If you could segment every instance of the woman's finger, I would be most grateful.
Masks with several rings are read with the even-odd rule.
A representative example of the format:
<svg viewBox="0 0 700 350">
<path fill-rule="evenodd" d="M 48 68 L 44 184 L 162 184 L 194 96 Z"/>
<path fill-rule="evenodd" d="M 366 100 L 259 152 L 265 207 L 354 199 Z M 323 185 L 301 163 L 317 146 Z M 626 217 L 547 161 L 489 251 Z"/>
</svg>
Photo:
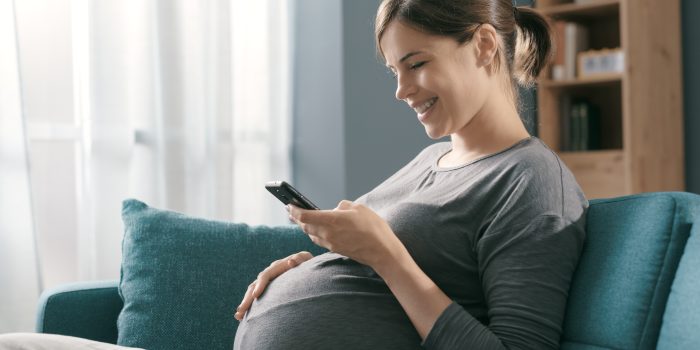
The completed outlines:
<svg viewBox="0 0 700 350">
<path fill-rule="evenodd" d="M 295 260 L 300 263 L 302 263 L 311 259 L 313 256 L 310 252 L 306 251 L 302 251 L 302 252 L 297 253 L 292 256 L 294 260 Z"/>
<path fill-rule="evenodd" d="M 258 298 L 262 294 L 270 280 L 274 279 L 276 276 L 270 276 L 276 272 L 269 267 L 259 274 L 256 285 L 252 293 L 253 298 Z M 279 265 L 274 265 L 277 266 Z"/>
<path fill-rule="evenodd" d="M 321 237 L 313 235 L 309 235 L 310 240 L 316 245 L 327 249 L 331 251 L 329 244 L 323 239 Z"/>
<path fill-rule="evenodd" d="M 302 252 L 297 253 L 290 256 L 288 261 L 288 265 L 291 267 L 295 267 L 312 258 L 314 258 L 312 254 L 306 251 L 302 251 Z"/>
<path fill-rule="evenodd" d="M 241 303 L 238 307 L 234 316 L 238 320 L 240 321 L 245 313 L 249 308 L 252 303 L 254 298 L 253 299 L 252 293 L 257 283 L 257 279 L 249 285 L 247 289 L 243 299 Z"/>
<path fill-rule="evenodd" d="M 292 268 L 312 258 L 312 254 L 306 251 L 302 251 L 291 255 L 283 259 L 277 260 L 272 263 L 258 275 L 257 279 L 249 285 L 244 297 L 235 314 L 235 318 L 240 321 L 245 313 L 250 307 L 253 301 L 263 293 L 270 281 Z"/>
<path fill-rule="evenodd" d="M 322 210 L 306 210 L 290 204 L 288 205 L 289 213 L 294 219 L 298 224 L 304 223 L 315 224 L 322 224 L 326 223 L 329 219 L 329 215 L 332 211 Z"/>
<path fill-rule="evenodd" d="M 300 253 L 293 254 L 285 258 L 275 261 L 258 275 L 258 282 L 252 294 L 254 298 L 258 298 L 264 291 L 269 283 L 283 273 L 307 260 L 311 254 L 307 252 L 302 253 L 307 253 L 300 256 L 298 254 Z M 293 260 L 293 264 L 289 262 Z"/>
</svg>

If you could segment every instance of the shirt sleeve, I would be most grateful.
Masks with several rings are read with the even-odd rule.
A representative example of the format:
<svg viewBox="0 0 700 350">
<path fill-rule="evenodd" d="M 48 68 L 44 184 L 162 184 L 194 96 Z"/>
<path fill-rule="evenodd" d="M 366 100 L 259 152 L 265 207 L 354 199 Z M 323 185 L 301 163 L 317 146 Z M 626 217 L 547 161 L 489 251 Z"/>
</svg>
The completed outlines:
<svg viewBox="0 0 700 350">
<path fill-rule="evenodd" d="M 569 286 L 579 257 L 585 233 L 584 214 L 578 222 L 568 222 L 559 215 L 540 215 L 524 223 L 510 222 L 484 234 L 477 243 L 476 247 L 483 290 L 488 308 L 488 325 L 482 324 L 458 304 L 454 302 L 440 315 L 423 343 L 425 349 L 558 349 Z"/>
</svg>

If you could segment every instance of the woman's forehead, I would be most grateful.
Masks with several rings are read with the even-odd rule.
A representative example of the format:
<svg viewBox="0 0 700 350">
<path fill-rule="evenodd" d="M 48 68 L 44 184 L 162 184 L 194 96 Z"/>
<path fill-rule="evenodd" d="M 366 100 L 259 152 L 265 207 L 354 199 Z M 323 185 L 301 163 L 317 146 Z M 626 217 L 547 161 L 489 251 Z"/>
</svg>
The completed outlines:
<svg viewBox="0 0 700 350">
<path fill-rule="evenodd" d="M 382 36 L 379 43 L 387 66 L 394 66 L 401 63 L 404 58 L 408 55 L 412 56 L 416 53 L 438 55 L 447 53 L 449 50 L 453 50 L 459 46 L 457 42 L 450 37 L 426 33 L 415 28 L 400 21 L 394 21 L 388 25 L 386 30 Z"/>
<path fill-rule="evenodd" d="M 388 26 L 380 40 L 380 46 L 387 64 L 388 65 L 398 64 L 406 55 L 417 52 L 424 53 L 432 53 L 441 47 L 441 40 L 449 40 L 449 38 L 428 34 L 403 23 L 400 21 L 393 21 Z"/>
</svg>

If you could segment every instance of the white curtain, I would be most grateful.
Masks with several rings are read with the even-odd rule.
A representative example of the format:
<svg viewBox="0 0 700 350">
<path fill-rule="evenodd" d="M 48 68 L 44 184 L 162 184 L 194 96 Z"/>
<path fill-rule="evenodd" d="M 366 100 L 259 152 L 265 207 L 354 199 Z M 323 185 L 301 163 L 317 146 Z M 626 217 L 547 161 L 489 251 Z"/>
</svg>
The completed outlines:
<svg viewBox="0 0 700 350">
<path fill-rule="evenodd" d="M 30 193 L 22 112 L 22 107 L 13 2 L 12 0 L 0 0 L 0 333 L 33 329 L 37 297 L 40 290 L 31 209 Z"/>
<path fill-rule="evenodd" d="M 46 287 L 77 280 L 115 279 L 119 276 L 122 230 L 120 212 L 122 199 L 135 197 L 155 207 L 171 209 L 195 216 L 255 224 L 287 224 L 286 211 L 264 188 L 265 181 L 290 178 L 290 120 L 291 14 L 286 0 L 235 1 L 217 0 L 23 0 L 17 4 L 20 54 L 26 100 L 28 137 L 38 250 Z"/>
</svg>

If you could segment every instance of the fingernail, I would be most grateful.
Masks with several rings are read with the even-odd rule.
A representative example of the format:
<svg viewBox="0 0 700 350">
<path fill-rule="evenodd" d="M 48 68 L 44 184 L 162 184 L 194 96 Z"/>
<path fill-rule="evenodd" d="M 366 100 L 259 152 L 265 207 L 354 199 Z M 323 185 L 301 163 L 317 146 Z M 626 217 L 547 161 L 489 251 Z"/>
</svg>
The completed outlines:
<svg viewBox="0 0 700 350">
<path fill-rule="evenodd" d="M 237 312 L 240 311 L 241 307 L 241 305 L 239 305 L 236 309 Z"/>
</svg>

